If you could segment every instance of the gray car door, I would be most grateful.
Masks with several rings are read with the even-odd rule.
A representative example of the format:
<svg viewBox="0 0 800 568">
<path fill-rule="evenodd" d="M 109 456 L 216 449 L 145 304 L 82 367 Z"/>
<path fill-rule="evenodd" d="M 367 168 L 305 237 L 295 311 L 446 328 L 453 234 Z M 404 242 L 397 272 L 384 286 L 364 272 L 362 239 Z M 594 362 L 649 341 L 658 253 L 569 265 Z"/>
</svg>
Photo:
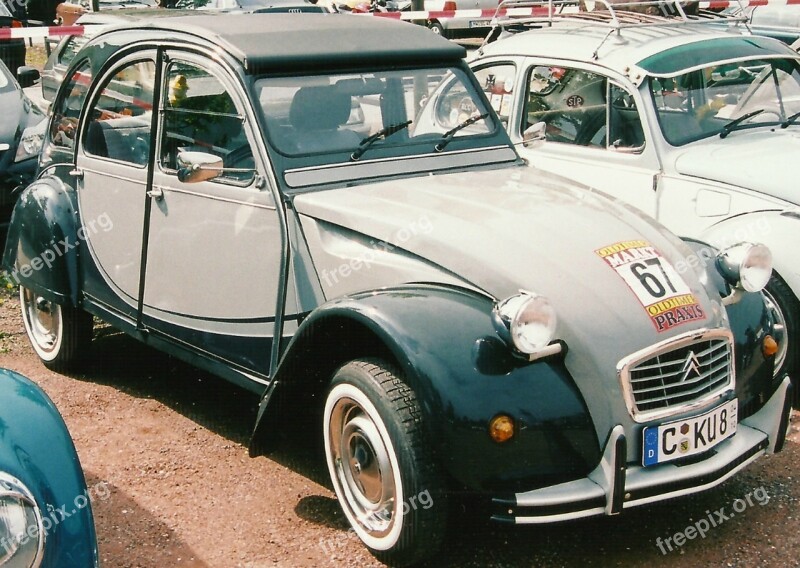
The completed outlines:
<svg viewBox="0 0 800 568">
<path fill-rule="evenodd" d="M 284 245 L 278 209 L 263 172 L 267 171 L 254 129 L 255 119 L 239 84 L 222 66 L 202 56 L 173 51 L 163 64 L 163 88 L 149 215 L 143 302 L 143 321 L 155 330 L 184 342 L 189 342 L 214 357 L 257 373 L 253 378 L 262 382 L 268 373 Z M 219 160 L 224 169 L 215 176 L 201 181 L 180 181 L 179 170 L 185 153 Z"/>
</svg>

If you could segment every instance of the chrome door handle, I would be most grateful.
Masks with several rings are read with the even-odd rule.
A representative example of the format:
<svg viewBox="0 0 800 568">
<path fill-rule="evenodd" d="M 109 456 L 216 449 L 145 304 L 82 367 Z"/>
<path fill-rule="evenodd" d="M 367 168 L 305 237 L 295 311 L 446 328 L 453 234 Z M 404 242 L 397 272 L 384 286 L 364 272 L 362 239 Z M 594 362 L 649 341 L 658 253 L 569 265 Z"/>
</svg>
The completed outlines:
<svg viewBox="0 0 800 568">
<path fill-rule="evenodd" d="M 153 187 L 153 189 L 146 192 L 149 197 L 155 198 L 153 199 L 157 200 L 162 200 L 164 197 L 164 193 L 162 188 L 160 187 Z"/>
</svg>

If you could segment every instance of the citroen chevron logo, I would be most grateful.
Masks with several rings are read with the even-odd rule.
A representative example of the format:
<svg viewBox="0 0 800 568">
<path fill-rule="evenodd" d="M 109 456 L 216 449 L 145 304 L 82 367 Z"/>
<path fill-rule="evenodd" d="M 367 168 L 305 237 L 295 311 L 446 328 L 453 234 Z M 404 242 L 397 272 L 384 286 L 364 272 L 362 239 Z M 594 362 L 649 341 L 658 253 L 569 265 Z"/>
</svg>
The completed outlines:
<svg viewBox="0 0 800 568">
<path fill-rule="evenodd" d="M 701 375 L 701 365 L 696 355 L 693 351 L 690 351 L 685 360 L 681 371 L 682 375 L 679 382 L 683 384 L 693 373 L 696 377 Z"/>
</svg>

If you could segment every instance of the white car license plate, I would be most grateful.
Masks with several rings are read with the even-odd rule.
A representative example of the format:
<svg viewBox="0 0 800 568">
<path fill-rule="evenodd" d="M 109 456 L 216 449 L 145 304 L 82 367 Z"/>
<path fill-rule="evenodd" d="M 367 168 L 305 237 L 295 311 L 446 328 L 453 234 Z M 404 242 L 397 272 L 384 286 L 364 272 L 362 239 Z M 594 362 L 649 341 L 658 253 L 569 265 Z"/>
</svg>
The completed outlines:
<svg viewBox="0 0 800 568">
<path fill-rule="evenodd" d="M 734 434 L 737 428 L 738 400 L 734 399 L 702 415 L 644 429 L 643 466 L 650 466 L 698 454 L 708 450 Z"/>
<path fill-rule="evenodd" d="M 470 23 L 469 24 L 471 28 L 487 28 L 491 26 L 491 20 L 484 20 L 480 21 L 470 21 Z"/>
</svg>

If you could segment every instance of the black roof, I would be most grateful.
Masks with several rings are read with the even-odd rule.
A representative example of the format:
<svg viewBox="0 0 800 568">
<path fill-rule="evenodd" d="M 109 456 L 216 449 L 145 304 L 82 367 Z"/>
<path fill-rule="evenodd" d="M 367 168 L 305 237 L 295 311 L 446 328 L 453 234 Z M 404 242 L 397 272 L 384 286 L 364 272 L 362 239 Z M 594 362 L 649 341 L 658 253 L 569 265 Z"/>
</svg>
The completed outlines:
<svg viewBox="0 0 800 568">
<path fill-rule="evenodd" d="M 330 14 L 296 14 L 270 13 L 266 14 L 219 14 L 204 16 L 189 16 L 154 20 L 141 27 L 162 31 L 180 31 L 206 39 L 220 46 L 242 62 L 247 72 L 253 74 L 271 71 L 301 71 L 339 67 L 400 66 L 459 60 L 466 55 L 465 49 L 433 33 L 425 27 L 378 17 Z"/>
</svg>

